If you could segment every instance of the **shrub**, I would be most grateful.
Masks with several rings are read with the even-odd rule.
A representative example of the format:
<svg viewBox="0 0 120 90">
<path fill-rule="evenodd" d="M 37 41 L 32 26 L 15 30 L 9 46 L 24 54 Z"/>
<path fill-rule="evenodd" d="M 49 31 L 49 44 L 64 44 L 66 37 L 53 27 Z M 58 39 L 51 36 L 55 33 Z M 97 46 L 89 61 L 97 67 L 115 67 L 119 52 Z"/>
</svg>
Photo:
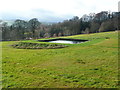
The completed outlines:
<svg viewBox="0 0 120 90">
<path fill-rule="evenodd" d="M 44 49 L 42 48 L 50 49 L 61 48 L 68 47 L 66 45 L 56 44 L 47 44 L 35 43 L 21 42 L 20 43 L 12 45 L 14 48 L 25 49 Z"/>
</svg>

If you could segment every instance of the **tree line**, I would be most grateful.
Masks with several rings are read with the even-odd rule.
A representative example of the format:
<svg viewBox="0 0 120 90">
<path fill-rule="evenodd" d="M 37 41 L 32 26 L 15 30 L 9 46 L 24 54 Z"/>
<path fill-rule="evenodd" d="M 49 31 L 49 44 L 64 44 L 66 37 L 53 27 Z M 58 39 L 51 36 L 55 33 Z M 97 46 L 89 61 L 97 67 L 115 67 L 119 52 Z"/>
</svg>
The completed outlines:
<svg viewBox="0 0 120 90">
<path fill-rule="evenodd" d="M 107 11 L 103 11 L 96 14 L 95 13 L 91 13 L 88 15 L 83 15 L 80 19 L 78 16 L 74 16 L 72 19 L 66 20 L 65 20 L 62 22 L 51 24 L 49 25 L 43 24 L 36 18 L 34 18 L 28 21 L 23 20 L 19 19 L 15 20 L 13 24 L 12 25 L 8 25 L 8 23 L 1 20 L 0 21 L 0 31 L 2 34 L 2 40 L 21 40 L 32 39 L 45 38 L 54 37 L 65 36 L 81 34 L 97 33 L 99 32 L 112 31 L 119 30 L 120 28 L 120 12 L 113 12 Z"/>
</svg>

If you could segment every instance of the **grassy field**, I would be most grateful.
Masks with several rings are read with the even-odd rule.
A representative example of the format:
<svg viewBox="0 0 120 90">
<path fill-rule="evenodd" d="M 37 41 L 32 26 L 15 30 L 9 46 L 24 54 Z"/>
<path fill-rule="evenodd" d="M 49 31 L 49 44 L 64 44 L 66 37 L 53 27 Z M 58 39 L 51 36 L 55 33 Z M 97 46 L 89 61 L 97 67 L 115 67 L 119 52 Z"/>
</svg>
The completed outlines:
<svg viewBox="0 0 120 90">
<path fill-rule="evenodd" d="M 66 38 L 85 39 L 90 41 L 84 43 L 78 44 L 65 44 L 69 46 L 68 47 L 57 49 L 17 49 L 12 47 L 11 45 L 20 41 L 8 41 L 2 42 L 2 76 L 3 74 L 2 80 L 3 88 L 118 88 L 118 37 L 118 33 L 117 31 L 115 32 L 107 32 L 91 34 L 78 35 L 65 37 L 62 38 Z M 26 41 L 22 41 L 25 42 L 34 42 L 41 43 L 34 40 L 30 40 Z"/>
</svg>

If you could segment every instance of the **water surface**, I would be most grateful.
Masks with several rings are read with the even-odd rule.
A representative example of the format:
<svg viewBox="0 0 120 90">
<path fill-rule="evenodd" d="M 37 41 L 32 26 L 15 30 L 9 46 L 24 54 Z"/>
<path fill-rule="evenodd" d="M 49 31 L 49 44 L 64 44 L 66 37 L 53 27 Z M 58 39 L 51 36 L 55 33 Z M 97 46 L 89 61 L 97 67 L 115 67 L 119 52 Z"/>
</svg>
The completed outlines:
<svg viewBox="0 0 120 90">
<path fill-rule="evenodd" d="M 62 38 L 58 38 L 56 39 L 51 39 L 43 40 L 39 40 L 37 41 L 44 42 L 48 42 L 55 43 L 59 43 L 72 44 L 76 44 L 88 41 L 88 40 L 75 39 Z"/>
<path fill-rule="evenodd" d="M 82 43 L 82 41 L 77 41 L 65 40 L 55 40 L 53 41 L 49 41 L 47 42 L 58 43 L 62 43 L 71 44 L 75 44 Z"/>
</svg>

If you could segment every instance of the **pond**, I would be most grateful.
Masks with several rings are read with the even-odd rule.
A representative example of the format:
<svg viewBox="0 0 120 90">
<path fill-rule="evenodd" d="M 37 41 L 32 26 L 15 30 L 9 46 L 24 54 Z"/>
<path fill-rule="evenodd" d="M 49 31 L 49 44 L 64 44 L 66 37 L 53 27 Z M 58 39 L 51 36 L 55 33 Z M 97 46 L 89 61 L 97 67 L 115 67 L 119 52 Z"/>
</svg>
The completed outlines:
<svg viewBox="0 0 120 90">
<path fill-rule="evenodd" d="M 75 39 L 71 39 L 61 38 L 56 38 L 58 39 L 53 39 L 43 40 L 39 40 L 37 41 L 43 42 L 47 42 L 56 43 L 60 43 L 73 44 L 77 44 L 82 43 L 88 41 L 88 40 Z"/>
</svg>

